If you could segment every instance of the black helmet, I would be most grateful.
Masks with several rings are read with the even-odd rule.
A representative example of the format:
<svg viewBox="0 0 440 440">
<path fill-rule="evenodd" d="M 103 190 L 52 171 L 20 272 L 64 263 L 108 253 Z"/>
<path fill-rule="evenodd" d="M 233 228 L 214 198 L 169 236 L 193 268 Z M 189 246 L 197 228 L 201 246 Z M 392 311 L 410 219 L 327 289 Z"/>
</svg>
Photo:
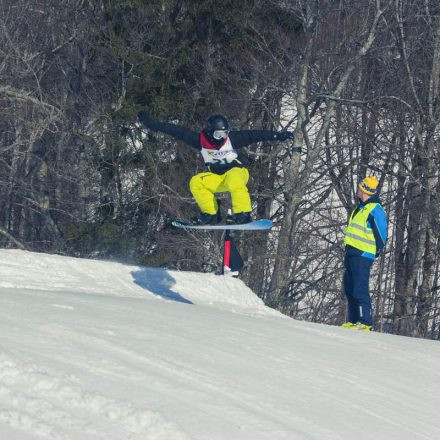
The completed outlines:
<svg viewBox="0 0 440 440">
<path fill-rule="evenodd" d="M 222 115 L 212 115 L 207 119 L 206 124 L 204 130 L 205 134 L 208 136 L 209 140 L 216 144 L 218 143 L 222 144 L 227 137 L 229 132 L 229 123 L 227 119 Z"/>
</svg>

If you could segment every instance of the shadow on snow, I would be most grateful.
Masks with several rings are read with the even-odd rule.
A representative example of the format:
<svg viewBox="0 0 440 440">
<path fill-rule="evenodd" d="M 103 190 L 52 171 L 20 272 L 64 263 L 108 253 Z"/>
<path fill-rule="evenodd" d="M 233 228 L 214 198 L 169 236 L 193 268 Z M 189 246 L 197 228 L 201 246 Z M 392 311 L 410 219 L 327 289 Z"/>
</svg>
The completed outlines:
<svg viewBox="0 0 440 440">
<path fill-rule="evenodd" d="M 165 269 L 147 268 L 143 268 L 139 270 L 131 272 L 135 283 L 136 284 L 152 293 L 165 299 L 171 300 L 188 304 L 193 304 L 192 302 L 186 299 L 176 292 L 171 289 L 176 281 Z"/>
</svg>

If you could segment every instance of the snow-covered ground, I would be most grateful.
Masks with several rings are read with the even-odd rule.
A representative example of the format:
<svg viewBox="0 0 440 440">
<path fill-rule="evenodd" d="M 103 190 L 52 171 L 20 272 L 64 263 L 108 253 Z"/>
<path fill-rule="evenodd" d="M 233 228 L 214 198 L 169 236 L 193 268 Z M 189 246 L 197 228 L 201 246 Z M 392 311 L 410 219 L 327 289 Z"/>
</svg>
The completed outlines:
<svg viewBox="0 0 440 440">
<path fill-rule="evenodd" d="M 438 342 L 354 331 L 291 320 L 269 309 L 239 280 L 215 275 L 170 271 L 11 250 L 0 250 L 0 440 L 40 439 L 117 440 L 285 440 L 436 440 L 440 439 L 440 346 Z"/>
</svg>

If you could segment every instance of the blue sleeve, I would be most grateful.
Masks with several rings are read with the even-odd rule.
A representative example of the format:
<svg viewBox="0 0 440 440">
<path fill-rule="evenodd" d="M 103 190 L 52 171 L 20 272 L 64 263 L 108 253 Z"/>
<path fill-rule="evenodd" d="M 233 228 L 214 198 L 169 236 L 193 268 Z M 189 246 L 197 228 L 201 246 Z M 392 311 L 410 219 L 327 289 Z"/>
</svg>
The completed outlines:
<svg viewBox="0 0 440 440">
<path fill-rule="evenodd" d="M 381 205 L 377 205 L 371 212 L 368 220 L 373 231 L 375 237 L 377 252 L 377 256 L 381 252 L 385 245 L 387 240 L 387 220 L 385 212 Z"/>
</svg>

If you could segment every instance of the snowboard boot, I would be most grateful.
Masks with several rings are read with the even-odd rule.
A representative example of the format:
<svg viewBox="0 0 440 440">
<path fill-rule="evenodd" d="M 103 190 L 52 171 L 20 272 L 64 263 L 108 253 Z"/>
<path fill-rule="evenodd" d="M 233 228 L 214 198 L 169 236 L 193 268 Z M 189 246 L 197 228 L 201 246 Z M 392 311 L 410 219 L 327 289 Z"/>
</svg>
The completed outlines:
<svg viewBox="0 0 440 440">
<path fill-rule="evenodd" d="M 221 221 L 221 216 L 220 211 L 216 211 L 218 212 L 215 214 L 202 213 L 198 216 L 191 218 L 191 224 L 196 225 L 216 225 L 220 223 Z"/>
<path fill-rule="evenodd" d="M 252 222 L 251 213 L 249 212 L 241 212 L 239 213 L 233 214 L 229 214 L 226 219 L 226 224 L 244 224 Z"/>
</svg>

